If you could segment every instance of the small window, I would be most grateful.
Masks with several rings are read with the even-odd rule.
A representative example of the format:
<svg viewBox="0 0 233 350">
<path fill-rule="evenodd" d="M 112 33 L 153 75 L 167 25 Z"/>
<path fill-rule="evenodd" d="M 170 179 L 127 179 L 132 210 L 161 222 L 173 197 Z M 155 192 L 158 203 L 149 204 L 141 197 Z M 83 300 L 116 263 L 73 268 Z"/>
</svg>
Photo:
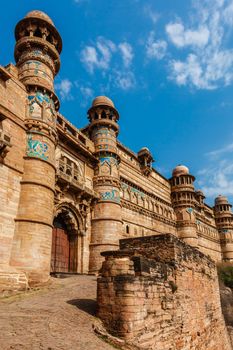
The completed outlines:
<svg viewBox="0 0 233 350">
<path fill-rule="evenodd" d="M 34 36 L 37 37 L 38 37 L 42 38 L 42 34 L 39 28 L 38 27 L 34 33 Z"/>
<path fill-rule="evenodd" d="M 96 121 L 98 119 L 98 115 L 95 111 L 94 118 Z"/>
<path fill-rule="evenodd" d="M 66 174 L 70 176 L 72 175 L 71 169 L 69 168 L 66 169 Z"/>
<path fill-rule="evenodd" d="M 102 111 L 101 116 L 102 119 L 106 119 L 106 115 L 105 111 Z"/>
<path fill-rule="evenodd" d="M 129 234 L 129 225 L 126 225 L 126 233 Z"/>
</svg>

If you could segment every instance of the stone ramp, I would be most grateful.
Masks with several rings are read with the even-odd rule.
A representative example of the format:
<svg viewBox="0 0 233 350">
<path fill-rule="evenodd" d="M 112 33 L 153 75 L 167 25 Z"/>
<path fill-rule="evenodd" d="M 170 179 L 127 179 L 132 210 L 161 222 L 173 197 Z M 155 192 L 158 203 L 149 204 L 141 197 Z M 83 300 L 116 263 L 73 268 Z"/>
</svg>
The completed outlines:
<svg viewBox="0 0 233 350">
<path fill-rule="evenodd" d="M 95 319 L 96 297 L 96 277 L 80 275 L 62 279 L 52 279 L 51 286 L 42 289 L 0 300 L 0 345 L 1 350 L 82 350 L 86 349 L 91 350 L 111 350 L 114 348 L 100 339 L 96 336 L 92 328 L 92 324 Z"/>
</svg>

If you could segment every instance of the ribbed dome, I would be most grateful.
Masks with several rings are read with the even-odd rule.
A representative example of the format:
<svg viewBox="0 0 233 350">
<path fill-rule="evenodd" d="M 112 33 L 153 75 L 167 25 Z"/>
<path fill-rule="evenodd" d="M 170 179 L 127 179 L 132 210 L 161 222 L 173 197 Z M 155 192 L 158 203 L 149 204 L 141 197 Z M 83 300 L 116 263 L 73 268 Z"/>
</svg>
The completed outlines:
<svg viewBox="0 0 233 350">
<path fill-rule="evenodd" d="M 37 10 L 34 10 L 30 12 L 24 17 L 27 18 L 37 18 L 42 19 L 46 21 L 54 26 L 54 24 L 50 17 L 45 13 L 41 11 Z"/>
<path fill-rule="evenodd" d="M 229 204 L 228 200 L 226 196 L 219 195 L 215 200 L 215 205 L 224 204 Z"/>
<path fill-rule="evenodd" d="M 92 107 L 94 107 L 102 105 L 109 106 L 114 108 L 114 102 L 113 104 L 112 100 L 105 96 L 99 96 L 95 98 L 92 103 Z"/>
<path fill-rule="evenodd" d="M 173 178 L 175 176 L 188 175 L 189 173 L 189 168 L 183 165 L 179 165 L 173 170 L 172 174 Z"/>
</svg>

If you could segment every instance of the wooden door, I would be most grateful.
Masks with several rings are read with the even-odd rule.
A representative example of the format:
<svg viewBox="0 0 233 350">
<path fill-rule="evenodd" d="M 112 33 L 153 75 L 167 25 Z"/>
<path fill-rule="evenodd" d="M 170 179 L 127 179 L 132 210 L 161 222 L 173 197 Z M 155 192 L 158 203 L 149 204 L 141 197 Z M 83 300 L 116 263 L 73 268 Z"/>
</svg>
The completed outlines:
<svg viewBox="0 0 233 350">
<path fill-rule="evenodd" d="M 51 267 L 51 272 L 69 272 L 70 258 L 70 246 L 69 239 L 67 231 L 63 228 L 53 227 L 52 246 Z"/>
</svg>

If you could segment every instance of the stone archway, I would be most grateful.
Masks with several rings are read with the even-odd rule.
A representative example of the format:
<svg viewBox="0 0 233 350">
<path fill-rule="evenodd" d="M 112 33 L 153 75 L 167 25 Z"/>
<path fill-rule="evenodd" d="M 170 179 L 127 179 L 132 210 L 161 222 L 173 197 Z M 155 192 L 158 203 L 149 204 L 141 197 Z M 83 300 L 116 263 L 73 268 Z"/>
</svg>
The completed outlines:
<svg viewBox="0 0 233 350">
<path fill-rule="evenodd" d="M 82 219 L 79 214 L 68 204 L 63 204 L 57 208 L 53 223 L 52 243 L 51 256 L 51 273 L 77 273 L 78 269 L 78 255 L 80 254 L 79 249 L 79 240 L 80 232 L 82 232 Z"/>
</svg>

